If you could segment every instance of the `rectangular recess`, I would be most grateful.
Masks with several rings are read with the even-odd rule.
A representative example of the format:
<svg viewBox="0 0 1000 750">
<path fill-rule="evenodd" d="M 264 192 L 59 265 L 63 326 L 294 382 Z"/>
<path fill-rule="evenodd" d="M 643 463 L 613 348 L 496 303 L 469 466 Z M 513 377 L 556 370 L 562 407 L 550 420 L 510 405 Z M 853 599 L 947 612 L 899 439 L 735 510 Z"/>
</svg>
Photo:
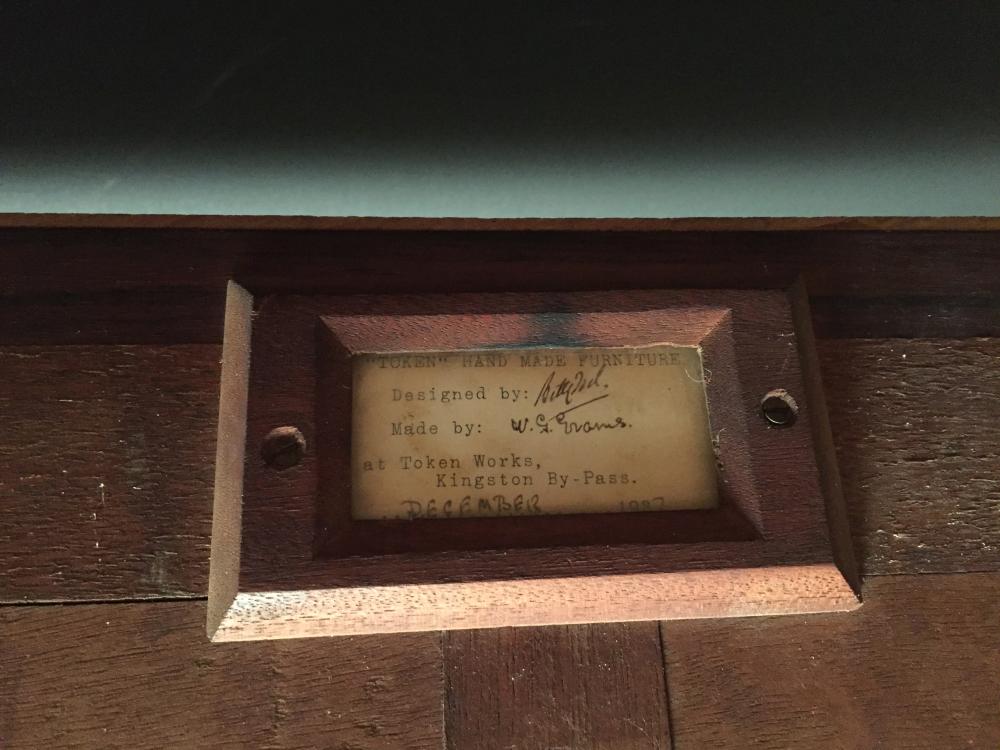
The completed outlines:
<svg viewBox="0 0 1000 750">
<path fill-rule="evenodd" d="M 698 347 L 658 344 L 641 347 L 496 349 L 429 352 L 356 354 L 353 359 L 352 454 L 352 515 L 355 520 L 405 520 L 710 509 L 719 505 L 716 469 L 710 434 L 701 352 Z"/>
<path fill-rule="evenodd" d="M 757 500 L 753 484 L 742 471 L 736 442 L 744 432 L 739 413 L 729 406 L 740 396 L 734 369 L 725 365 L 733 356 L 731 310 L 723 305 L 689 305 L 627 311 L 603 310 L 570 312 L 520 313 L 504 310 L 488 315 L 448 311 L 443 314 L 415 315 L 389 304 L 385 314 L 323 315 L 316 342 L 319 374 L 317 401 L 320 519 L 322 530 L 318 554 L 325 559 L 389 554 L 601 545 L 751 541 L 760 535 L 755 523 Z M 704 367 L 720 374 L 704 383 L 714 435 L 722 431 L 730 438 L 722 450 L 712 439 L 713 475 L 723 457 L 730 470 L 727 483 L 716 480 L 717 495 L 697 508 L 614 513 L 450 518 L 446 525 L 435 519 L 357 519 L 352 509 L 354 467 L 351 459 L 356 356 L 376 353 L 409 356 L 416 352 L 551 349 L 554 341 L 564 349 L 633 349 L 663 345 L 696 348 Z M 462 300 L 453 300 L 450 307 L 457 308 Z"/>
</svg>

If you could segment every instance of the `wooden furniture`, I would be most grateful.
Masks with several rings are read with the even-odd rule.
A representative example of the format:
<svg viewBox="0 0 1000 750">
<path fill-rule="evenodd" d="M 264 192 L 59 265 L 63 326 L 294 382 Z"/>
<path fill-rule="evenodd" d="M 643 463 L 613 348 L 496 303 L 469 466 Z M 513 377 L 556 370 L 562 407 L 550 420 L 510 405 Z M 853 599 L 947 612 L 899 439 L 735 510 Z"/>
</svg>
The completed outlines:
<svg viewBox="0 0 1000 750">
<path fill-rule="evenodd" d="M 0 440 L 0 738 L 10 748 L 177 747 L 540 748 L 742 748 L 997 747 L 1000 682 L 1000 527 L 996 426 L 1000 419 L 1000 261 L 994 223 L 836 223 L 800 226 L 760 222 L 718 227 L 684 224 L 544 225 L 507 231 L 494 225 L 426 227 L 259 223 L 240 229 L 220 218 L 143 227 L 138 219 L 75 218 L 75 229 L 26 217 L 0 232 L 0 406 L 4 427 Z M 235 277 L 259 294 L 309 288 L 340 294 L 444 293 L 458 279 L 471 291 L 661 288 L 785 288 L 801 275 L 809 291 L 816 345 L 865 605 L 846 614 L 452 631 L 247 643 L 208 643 L 205 626 L 225 283 Z M 525 275 L 528 264 L 542 256 L 561 281 Z M 399 261 L 392 271 L 376 272 L 387 256 Z M 606 255 L 609 238 L 621 251 Z"/>
</svg>

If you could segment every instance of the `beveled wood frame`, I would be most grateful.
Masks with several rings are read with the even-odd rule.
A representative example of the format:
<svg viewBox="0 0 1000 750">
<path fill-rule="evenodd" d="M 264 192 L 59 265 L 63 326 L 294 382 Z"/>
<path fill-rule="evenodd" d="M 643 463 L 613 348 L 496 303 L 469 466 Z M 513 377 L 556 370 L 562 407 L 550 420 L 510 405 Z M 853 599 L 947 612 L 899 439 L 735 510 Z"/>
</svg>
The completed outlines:
<svg viewBox="0 0 1000 750">
<path fill-rule="evenodd" d="M 449 628 L 846 610 L 857 606 L 856 585 L 803 290 L 685 290 L 464 295 L 341 296 L 272 294 L 258 298 L 231 282 L 227 303 L 209 599 L 209 632 L 216 641 Z M 353 353 L 545 346 L 636 346 L 656 343 L 701 346 L 705 365 L 710 418 L 723 500 L 719 510 L 412 521 L 354 521 L 350 515 L 350 360 Z M 271 428 L 296 425 L 310 445 L 300 465 L 279 473 L 260 459 L 260 444 Z M 774 428 L 759 415 L 761 397 L 778 387 L 789 391 L 799 403 L 798 421 L 792 427 Z"/>
</svg>

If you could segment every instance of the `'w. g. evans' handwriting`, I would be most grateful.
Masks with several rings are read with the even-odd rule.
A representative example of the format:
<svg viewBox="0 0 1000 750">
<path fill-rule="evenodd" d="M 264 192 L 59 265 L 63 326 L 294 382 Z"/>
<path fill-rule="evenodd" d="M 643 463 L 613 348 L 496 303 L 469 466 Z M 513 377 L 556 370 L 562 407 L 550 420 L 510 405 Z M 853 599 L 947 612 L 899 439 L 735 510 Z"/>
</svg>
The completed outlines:
<svg viewBox="0 0 1000 750">
<path fill-rule="evenodd" d="M 518 433 L 532 432 L 549 433 L 553 432 L 553 423 L 563 427 L 563 434 L 588 433 L 607 430 L 625 429 L 631 426 L 620 416 L 614 417 L 613 421 L 598 421 L 586 420 L 578 422 L 567 418 L 567 414 L 609 397 L 611 394 L 603 394 L 565 409 L 549 417 L 544 414 L 537 414 L 533 423 L 528 419 L 511 419 L 512 430 Z"/>
<path fill-rule="evenodd" d="M 553 382 L 556 375 L 555 371 L 551 372 L 539 392 L 534 402 L 535 406 L 549 404 L 562 398 L 566 406 L 571 406 L 573 402 L 573 397 L 595 388 L 608 388 L 607 384 L 601 383 L 601 378 L 606 366 L 602 364 L 595 374 L 589 377 L 581 370 L 577 371 L 572 378 L 564 378 L 557 383 Z"/>
</svg>

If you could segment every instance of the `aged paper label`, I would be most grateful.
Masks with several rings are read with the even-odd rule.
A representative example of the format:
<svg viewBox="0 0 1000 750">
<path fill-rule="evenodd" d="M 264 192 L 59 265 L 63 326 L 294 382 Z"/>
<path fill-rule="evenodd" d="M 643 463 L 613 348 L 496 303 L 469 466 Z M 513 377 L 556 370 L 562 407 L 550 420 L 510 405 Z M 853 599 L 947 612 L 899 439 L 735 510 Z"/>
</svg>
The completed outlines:
<svg viewBox="0 0 1000 750">
<path fill-rule="evenodd" d="M 357 355 L 353 368 L 352 507 L 356 519 L 400 519 L 617 512 L 707 508 L 717 505 L 716 470 L 710 435 L 701 354 L 696 347 L 657 345 L 636 348 L 520 349 Z"/>
</svg>

